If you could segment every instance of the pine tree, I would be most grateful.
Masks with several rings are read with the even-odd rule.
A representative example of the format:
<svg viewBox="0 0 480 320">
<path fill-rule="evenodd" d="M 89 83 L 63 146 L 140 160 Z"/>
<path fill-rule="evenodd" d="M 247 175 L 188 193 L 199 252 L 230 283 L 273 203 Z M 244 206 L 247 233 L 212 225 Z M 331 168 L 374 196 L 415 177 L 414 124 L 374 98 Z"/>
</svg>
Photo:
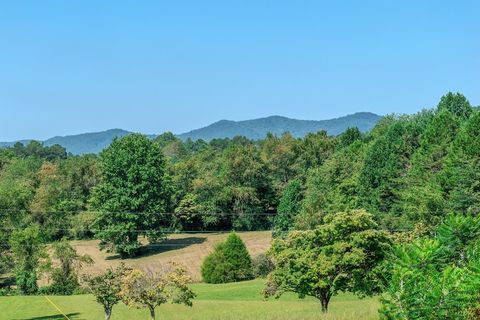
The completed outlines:
<svg viewBox="0 0 480 320">
<path fill-rule="evenodd" d="M 225 242 L 218 245 L 215 249 L 204 261 L 201 270 L 204 281 L 208 283 L 223 283 L 240 281 L 253 279 L 253 275 L 251 258 L 245 245 L 240 237 L 236 233 L 230 234 Z"/>
</svg>

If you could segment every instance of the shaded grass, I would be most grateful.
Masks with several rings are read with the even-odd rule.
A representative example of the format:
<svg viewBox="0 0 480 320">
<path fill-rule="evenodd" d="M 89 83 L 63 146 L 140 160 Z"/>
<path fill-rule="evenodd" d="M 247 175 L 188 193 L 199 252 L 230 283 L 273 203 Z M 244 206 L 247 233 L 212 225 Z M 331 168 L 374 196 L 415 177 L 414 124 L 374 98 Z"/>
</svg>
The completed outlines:
<svg viewBox="0 0 480 320">
<path fill-rule="evenodd" d="M 196 284 L 191 286 L 197 295 L 193 307 L 167 304 L 157 308 L 157 319 L 206 319 L 240 319 L 244 320 L 263 319 L 307 319 L 344 320 L 348 319 L 365 320 L 379 319 L 377 311 L 379 304 L 376 298 L 359 299 L 349 294 L 342 294 L 333 298 L 328 315 L 321 315 L 319 302 L 313 298 L 299 299 L 293 294 L 287 294 L 278 300 L 272 299 L 265 302 L 260 293 L 264 284 L 263 279 L 244 282 L 227 284 Z M 47 320 L 65 319 L 62 315 L 49 304 L 45 297 L 40 296 L 0 297 L 0 319 Z M 101 306 L 95 302 L 94 297 L 90 295 L 80 295 L 76 296 L 51 296 L 50 299 L 73 320 L 103 319 L 103 312 Z M 113 308 L 112 320 L 143 319 L 148 319 L 148 312 L 144 310 L 128 309 L 124 304 L 118 304 Z"/>
</svg>

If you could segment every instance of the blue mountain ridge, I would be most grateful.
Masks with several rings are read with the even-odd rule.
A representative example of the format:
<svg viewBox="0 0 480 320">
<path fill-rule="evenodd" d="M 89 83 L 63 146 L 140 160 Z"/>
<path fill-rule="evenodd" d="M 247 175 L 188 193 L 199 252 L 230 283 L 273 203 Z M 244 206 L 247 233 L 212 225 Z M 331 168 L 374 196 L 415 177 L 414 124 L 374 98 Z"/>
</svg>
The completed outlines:
<svg viewBox="0 0 480 320">
<path fill-rule="evenodd" d="M 264 138 L 269 131 L 277 136 L 289 131 L 294 137 L 302 137 L 311 132 L 316 132 L 320 130 L 325 130 L 331 135 L 338 135 L 344 131 L 349 127 L 357 127 L 363 132 L 370 131 L 381 118 L 381 116 L 368 112 L 359 112 L 357 113 L 333 119 L 323 120 L 301 120 L 278 116 L 272 116 L 256 119 L 239 121 L 223 120 L 213 123 L 208 126 L 177 135 L 180 139 L 185 140 L 189 138 L 193 140 L 203 139 L 209 141 L 215 138 L 232 138 L 239 135 L 255 140 Z M 115 137 L 122 137 L 132 132 L 121 129 L 111 129 L 105 131 L 63 136 L 56 136 L 43 141 L 44 145 L 49 146 L 56 144 L 63 146 L 69 152 L 76 155 L 81 154 L 98 153 L 108 146 Z M 12 142 L 0 142 L 0 147 L 6 147 L 11 146 L 18 141 Z M 20 142 L 25 144 L 32 140 L 20 140 Z M 157 135 L 147 135 L 152 139 Z"/>
</svg>

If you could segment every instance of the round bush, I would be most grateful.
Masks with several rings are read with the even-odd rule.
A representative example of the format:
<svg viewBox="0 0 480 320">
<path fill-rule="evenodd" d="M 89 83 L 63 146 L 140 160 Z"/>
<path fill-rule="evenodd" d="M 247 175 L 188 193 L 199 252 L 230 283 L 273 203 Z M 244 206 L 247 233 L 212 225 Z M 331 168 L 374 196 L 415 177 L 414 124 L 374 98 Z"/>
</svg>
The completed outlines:
<svg viewBox="0 0 480 320">
<path fill-rule="evenodd" d="M 253 279 L 254 277 L 252 269 L 252 264 L 250 256 L 243 242 L 239 236 L 233 233 L 228 236 L 226 241 L 216 246 L 214 252 L 207 256 L 202 265 L 201 270 L 202 276 L 205 282 L 210 283 L 221 283 L 234 282 Z"/>
</svg>

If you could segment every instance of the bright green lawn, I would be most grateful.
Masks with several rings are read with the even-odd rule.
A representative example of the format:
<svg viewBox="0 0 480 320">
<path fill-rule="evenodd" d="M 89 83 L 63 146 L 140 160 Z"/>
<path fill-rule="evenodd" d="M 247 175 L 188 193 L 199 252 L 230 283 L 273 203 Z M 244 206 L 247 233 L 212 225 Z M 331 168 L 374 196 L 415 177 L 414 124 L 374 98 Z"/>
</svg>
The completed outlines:
<svg viewBox="0 0 480 320">
<path fill-rule="evenodd" d="M 264 285 L 264 280 L 254 280 L 247 282 L 215 285 L 203 284 L 196 284 L 191 286 L 197 295 L 192 308 L 188 307 L 170 304 L 161 306 L 157 310 L 157 319 L 253 319 L 324 319 L 335 320 L 353 319 L 358 320 L 377 319 L 378 300 L 374 298 L 360 300 L 351 295 L 343 294 L 331 300 L 329 315 L 321 316 L 320 305 L 316 300 L 309 298 L 301 300 L 290 294 L 284 296 L 279 300 L 263 301 L 260 292 Z M 44 320 L 65 319 L 43 296 L 35 296 L 27 297 L 19 296 L 17 297 L 0 297 L 0 319 L 15 319 Z M 80 295 L 78 296 L 48 296 L 71 320 L 90 319 L 103 319 L 103 312 L 101 306 L 97 304 L 91 295 Z M 149 319 L 146 310 L 130 310 L 122 303 L 113 308 L 112 320 Z"/>
</svg>

